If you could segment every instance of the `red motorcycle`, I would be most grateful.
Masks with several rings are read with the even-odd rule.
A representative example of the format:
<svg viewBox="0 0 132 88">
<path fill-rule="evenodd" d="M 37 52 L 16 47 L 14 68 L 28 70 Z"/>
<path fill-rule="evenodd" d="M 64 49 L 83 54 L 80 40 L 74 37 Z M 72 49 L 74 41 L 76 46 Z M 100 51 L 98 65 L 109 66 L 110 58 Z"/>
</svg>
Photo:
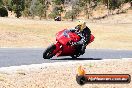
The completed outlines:
<svg viewBox="0 0 132 88">
<path fill-rule="evenodd" d="M 43 54 L 43 58 L 45 59 L 49 59 L 56 55 L 57 57 L 60 56 L 71 56 L 72 58 L 76 58 L 80 56 L 79 51 L 78 52 L 76 46 L 72 45 L 72 42 L 76 42 L 80 40 L 80 36 L 79 36 L 75 33 L 74 33 L 69 30 L 65 29 L 61 31 L 59 31 L 56 35 L 56 41 L 58 41 L 54 44 L 53 44 L 46 49 Z M 94 37 L 91 33 L 90 42 L 89 43 L 93 42 L 94 41 Z"/>
</svg>

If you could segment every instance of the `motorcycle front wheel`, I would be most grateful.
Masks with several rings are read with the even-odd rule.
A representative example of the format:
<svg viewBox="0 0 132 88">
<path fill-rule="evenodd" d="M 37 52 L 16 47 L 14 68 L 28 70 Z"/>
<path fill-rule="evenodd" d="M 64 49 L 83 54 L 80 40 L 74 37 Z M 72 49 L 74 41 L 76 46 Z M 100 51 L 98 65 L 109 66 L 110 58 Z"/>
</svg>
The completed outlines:
<svg viewBox="0 0 132 88">
<path fill-rule="evenodd" d="M 53 44 L 50 46 L 44 51 L 43 56 L 44 59 L 49 59 L 53 57 L 54 56 L 53 51 L 55 50 L 56 46 Z"/>
</svg>

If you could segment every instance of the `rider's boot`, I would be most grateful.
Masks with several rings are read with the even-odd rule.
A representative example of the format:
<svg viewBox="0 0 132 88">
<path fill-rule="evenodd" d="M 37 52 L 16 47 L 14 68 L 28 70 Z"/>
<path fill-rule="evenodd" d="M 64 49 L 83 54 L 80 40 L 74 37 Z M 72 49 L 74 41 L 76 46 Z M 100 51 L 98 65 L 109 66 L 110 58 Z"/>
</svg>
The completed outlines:
<svg viewBox="0 0 132 88">
<path fill-rule="evenodd" d="M 85 52 L 86 46 L 82 46 L 80 53 L 82 56 Z"/>
</svg>

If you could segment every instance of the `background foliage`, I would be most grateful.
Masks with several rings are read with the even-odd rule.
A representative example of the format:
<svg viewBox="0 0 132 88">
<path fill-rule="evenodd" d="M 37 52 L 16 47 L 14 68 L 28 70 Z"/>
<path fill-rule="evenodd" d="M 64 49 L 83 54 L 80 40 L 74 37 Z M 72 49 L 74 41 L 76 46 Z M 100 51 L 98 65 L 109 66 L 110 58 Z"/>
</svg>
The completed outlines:
<svg viewBox="0 0 132 88">
<path fill-rule="evenodd" d="M 22 17 L 20 16 L 26 17 L 30 17 L 35 18 L 33 17 L 38 16 L 40 19 L 44 18 L 43 19 L 51 18 L 51 19 L 56 17 L 57 16 L 62 16 L 62 14 L 65 19 L 72 19 L 72 20 L 79 16 L 80 13 L 83 12 L 85 17 L 88 19 L 92 16 L 94 10 L 96 10 L 98 6 L 103 5 L 105 9 L 106 6 L 109 13 L 108 14 L 108 15 L 113 11 L 117 9 L 120 10 L 121 10 L 122 5 L 126 3 L 131 3 L 132 6 L 132 0 L 0 0 L 0 10 L 0 14 L 5 13 L 6 17 L 8 13 L 7 11 L 11 11 L 15 13 L 17 18 Z M 67 11 L 66 7 L 69 6 L 72 8 L 68 10 Z"/>
</svg>

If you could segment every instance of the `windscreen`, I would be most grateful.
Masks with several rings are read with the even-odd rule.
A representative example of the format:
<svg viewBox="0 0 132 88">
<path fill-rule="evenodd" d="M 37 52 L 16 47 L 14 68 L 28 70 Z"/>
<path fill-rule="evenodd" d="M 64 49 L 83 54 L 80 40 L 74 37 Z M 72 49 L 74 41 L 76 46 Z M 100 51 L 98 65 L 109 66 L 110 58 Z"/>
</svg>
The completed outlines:
<svg viewBox="0 0 132 88">
<path fill-rule="evenodd" d="M 67 34 L 71 31 L 69 30 L 65 30 L 63 34 L 65 37 L 70 38 L 69 34 Z"/>
</svg>

